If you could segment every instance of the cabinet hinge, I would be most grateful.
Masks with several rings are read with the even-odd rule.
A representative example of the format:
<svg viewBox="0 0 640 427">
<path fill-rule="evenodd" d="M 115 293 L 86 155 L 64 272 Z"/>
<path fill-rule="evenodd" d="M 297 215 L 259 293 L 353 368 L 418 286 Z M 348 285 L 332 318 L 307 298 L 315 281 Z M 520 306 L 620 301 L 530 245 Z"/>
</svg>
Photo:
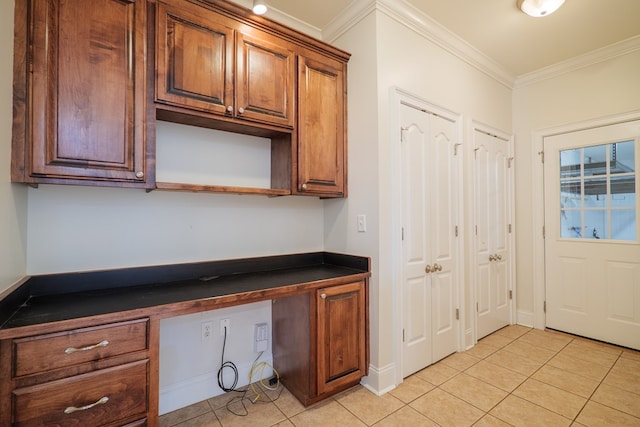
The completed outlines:
<svg viewBox="0 0 640 427">
<path fill-rule="evenodd" d="M 409 128 L 401 127 L 400 130 L 400 138 L 401 142 L 404 142 L 405 138 L 405 131 L 409 130 L 407 129 Z"/>
<path fill-rule="evenodd" d="M 458 237 L 458 227 L 456 224 L 455 229 L 455 237 Z"/>
<path fill-rule="evenodd" d="M 404 227 L 402 227 L 401 232 L 401 238 L 403 242 L 404 240 Z"/>
<path fill-rule="evenodd" d="M 511 168 L 513 160 L 514 160 L 514 157 L 509 157 L 508 159 L 508 163 L 507 168 Z"/>
<path fill-rule="evenodd" d="M 545 164 L 544 163 L 544 151 L 539 151 L 538 154 L 539 154 L 541 159 L 541 163 Z"/>
<path fill-rule="evenodd" d="M 546 233 L 545 226 L 542 226 L 542 236 L 544 240 L 546 237 Z"/>
<path fill-rule="evenodd" d="M 475 235 L 478 235 L 478 227 L 476 224 L 475 229 Z"/>
<path fill-rule="evenodd" d="M 508 224 L 508 233 L 512 233 L 512 224 Z"/>
<path fill-rule="evenodd" d="M 546 313 L 547 311 L 546 301 L 544 301 L 543 304 L 543 312 Z"/>
<path fill-rule="evenodd" d="M 405 330 L 403 327 L 402 334 L 402 341 L 405 342 Z"/>
<path fill-rule="evenodd" d="M 460 316 L 459 318 L 459 308 L 456 308 L 456 320 L 459 320 Z"/>
<path fill-rule="evenodd" d="M 480 303 L 476 302 L 476 311 L 479 312 L 479 304 Z"/>
<path fill-rule="evenodd" d="M 462 145 L 461 143 L 456 143 L 458 144 L 454 144 L 454 156 L 457 156 L 458 152 L 458 147 Z"/>
<path fill-rule="evenodd" d="M 509 299 L 512 300 L 513 298 L 513 291 L 511 290 L 509 290 L 509 294 L 507 295 L 509 295 Z"/>
</svg>

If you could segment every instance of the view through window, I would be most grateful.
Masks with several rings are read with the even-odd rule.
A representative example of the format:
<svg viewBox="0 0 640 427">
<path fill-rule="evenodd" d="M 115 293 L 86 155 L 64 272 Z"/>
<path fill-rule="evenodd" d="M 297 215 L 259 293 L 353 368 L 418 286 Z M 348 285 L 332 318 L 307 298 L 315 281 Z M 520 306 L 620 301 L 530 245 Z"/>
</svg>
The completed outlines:
<svg viewBox="0 0 640 427">
<path fill-rule="evenodd" d="M 606 239 L 633 241 L 637 241 L 636 167 L 635 163 L 636 141 L 630 140 L 560 151 L 560 192 L 561 238 Z"/>
</svg>

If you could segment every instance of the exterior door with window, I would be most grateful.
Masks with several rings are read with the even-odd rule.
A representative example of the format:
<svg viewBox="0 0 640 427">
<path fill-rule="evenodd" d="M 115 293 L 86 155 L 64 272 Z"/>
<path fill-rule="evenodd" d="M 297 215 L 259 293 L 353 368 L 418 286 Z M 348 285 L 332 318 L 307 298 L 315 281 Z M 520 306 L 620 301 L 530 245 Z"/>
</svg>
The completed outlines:
<svg viewBox="0 0 640 427">
<path fill-rule="evenodd" d="M 639 182 L 640 149 L 638 139 L 640 132 L 640 121 L 624 123 L 552 136 L 544 138 L 545 218 L 546 326 L 552 328 L 624 346 L 640 349 L 640 242 L 638 226 Z"/>
</svg>

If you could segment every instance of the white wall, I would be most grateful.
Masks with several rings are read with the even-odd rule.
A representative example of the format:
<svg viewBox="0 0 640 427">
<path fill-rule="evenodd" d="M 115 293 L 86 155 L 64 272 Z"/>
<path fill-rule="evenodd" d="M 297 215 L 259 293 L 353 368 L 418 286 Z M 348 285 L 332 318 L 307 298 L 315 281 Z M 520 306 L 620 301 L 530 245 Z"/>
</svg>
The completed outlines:
<svg viewBox="0 0 640 427">
<path fill-rule="evenodd" d="M 5 59 L 0 63 L 0 73 L 3 77 L 0 81 L 0 296 L 14 284 L 25 276 L 26 270 L 26 225 L 27 191 L 23 186 L 11 184 L 10 179 L 12 120 L 12 88 L 13 60 L 13 30 L 14 0 L 5 0 L 0 2 L 0 56 Z"/>
<path fill-rule="evenodd" d="M 544 287 L 541 276 L 539 283 L 534 283 L 534 244 L 541 244 L 541 230 L 534 227 L 534 213 L 539 207 L 533 202 L 542 184 L 533 180 L 534 168 L 539 166 L 538 148 L 532 147 L 532 133 L 549 128 L 617 115 L 628 112 L 640 110 L 640 48 L 623 55 L 597 62 L 569 72 L 516 87 L 514 91 L 514 120 L 516 171 L 517 261 L 517 300 L 519 317 L 532 325 L 534 316 L 534 291 Z"/>
<path fill-rule="evenodd" d="M 396 370 L 397 354 L 395 350 L 399 342 L 399 313 L 394 311 L 394 305 L 400 291 L 394 277 L 393 265 L 399 254 L 392 250 L 392 177 L 391 163 L 394 134 L 390 127 L 393 108 L 389 96 L 391 87 L 398 87 L 430 102 L 462 114 L 467 122 L 474 119 L 507 132 L 511 130 L 511 90 L 495 80 L 434 44 L 422 35 L 387 14 L 381 9 L 377 9 L 361 20 L 335 41 L 336 45 L 352 53 L 349 68 L 349 162 L 350 196 L 346 204 L 335 208 L 328 204 L 325 220 L 328 235 L 327 242 L 340 246 L 339 234 L 355 229 L 355 215 L 362 213 L 367 214 L 368 228 L 366 235 L 343 242 L 346 248 L 372 257 L 371 303 L 371 369 L 367 384 L 378 392 L 393 388 L 402 378 Z M 339 225 L 326 223 L 329 219 L 338 221 Z M 329 226 L 340 231 L 331 235 Z M 467 309 L 467 325 L 471 318 L 471 312 Z"/>
</svg>

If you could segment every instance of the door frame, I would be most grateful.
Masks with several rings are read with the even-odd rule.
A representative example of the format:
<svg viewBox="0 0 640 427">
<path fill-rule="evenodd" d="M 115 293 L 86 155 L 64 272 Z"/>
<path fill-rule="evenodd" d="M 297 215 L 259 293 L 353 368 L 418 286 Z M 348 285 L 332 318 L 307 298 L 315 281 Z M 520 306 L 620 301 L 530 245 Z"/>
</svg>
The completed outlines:
<svg viewBox="0 0 640 427">
<path fill-rule="evenodd" d="M 403 353 L 402 330 L 403 323 L 402 272 L 402 257 L 400 256 L 402 249 L 402 181 L 400 173 L 401 167 L 400 126 L 400 106 L 402 101 L 441 116 L 455 123 L 460 140 L 459 157 L 455 167 L 462 173 L 464 138 L 462 116 L 452 111 L 436 105 L 418 96 L 397 87 L 390 88 L 391 113 L 389 138 L 391 143 L 391 222 L 392 226 L 391 235 L 391 251 L 393 255 L 391 263 L 393 306 L 392 336 L 393 340 L 393 355 L 395 371 L 395 384 L 398 385 L 403 382 Z M 460 173 L 457 173 L 458 180 L 453 184 L 458 193 L 456 215 L 455 220 L 459 228 L 459 235 L 455 249 L 458 260 L 454 269 L 457 279 L 455 291 L 457 304 L 460 315 L 456 331 L 457 337 L 456 341 L 457 351 L 465 349 L 463 342 L 464 338 L 463 327 L 465 323 L 464 294 L 461 284 L 464 280 L 464 229 L 464 224 L 462 214 L 464 206 L 464 180 Z"/>
<path fill-rule="evenodd" d="M 532 237 L 533 245 L 533 313 L 518 313 L 518 318 L 522 324 L 532 324 L 534 328 L 544 329 L 546 325 L 546 315 L 544 310 L 546 278 L 545 273 L 545 258 L 543 230 L 545 223 L 544 208 L 544 166 L 541 160 L 541 155 L 544 149 L 544 138 L 560 134 L 596 128 L 640 119 L 640 110 L 631 112 L 547 128 L 532 131 L 531 158 L 533 181 L 532 195 L 533 217 Z"/>
<path fill-rule="evenodd" d="M 466 219 L 469 230 L 473 230 L 475 226 L 476 210 L 476 198 L 477 190 L 475 177 L 477 172 L 474 152 L 476 145 L 475 132 L 477 131 L 497 138 L 506 142 L 510 159 L 513 163 L 507 172 L 508 187 L 507 191 L 508 203 L 508 214 L 507 223 L 511 224 L 511 233 L 509 233 L 509 258 L 507 276 L 509 288 L 512 292 L 512 297 L 509 302 L 509 324 L 516 324 L 516 312 L 515 307 L 517 299 L 516 284 L 516 251 L 515 182 L 514 136 L 483 123 L 472 119 L 468 130 L 472 142 L 469 146 L 469 160 L 472 166 L 468 181 L 470 190 L 468 206 L 465 210 L 470 213 Z M 477 243 L 477 235 L 471 231 L 469 241 L 469 275 L 472 285 L 469 290 L 471 301 L 477 301 L 478 291 L 478 267 L 476 247 Z M 471 305 L 471 331 L 466 331 L 472 342 L 467 342 L 468 348 L 478 342 L 477 334 L 478 312 Z"/>
</svg>

